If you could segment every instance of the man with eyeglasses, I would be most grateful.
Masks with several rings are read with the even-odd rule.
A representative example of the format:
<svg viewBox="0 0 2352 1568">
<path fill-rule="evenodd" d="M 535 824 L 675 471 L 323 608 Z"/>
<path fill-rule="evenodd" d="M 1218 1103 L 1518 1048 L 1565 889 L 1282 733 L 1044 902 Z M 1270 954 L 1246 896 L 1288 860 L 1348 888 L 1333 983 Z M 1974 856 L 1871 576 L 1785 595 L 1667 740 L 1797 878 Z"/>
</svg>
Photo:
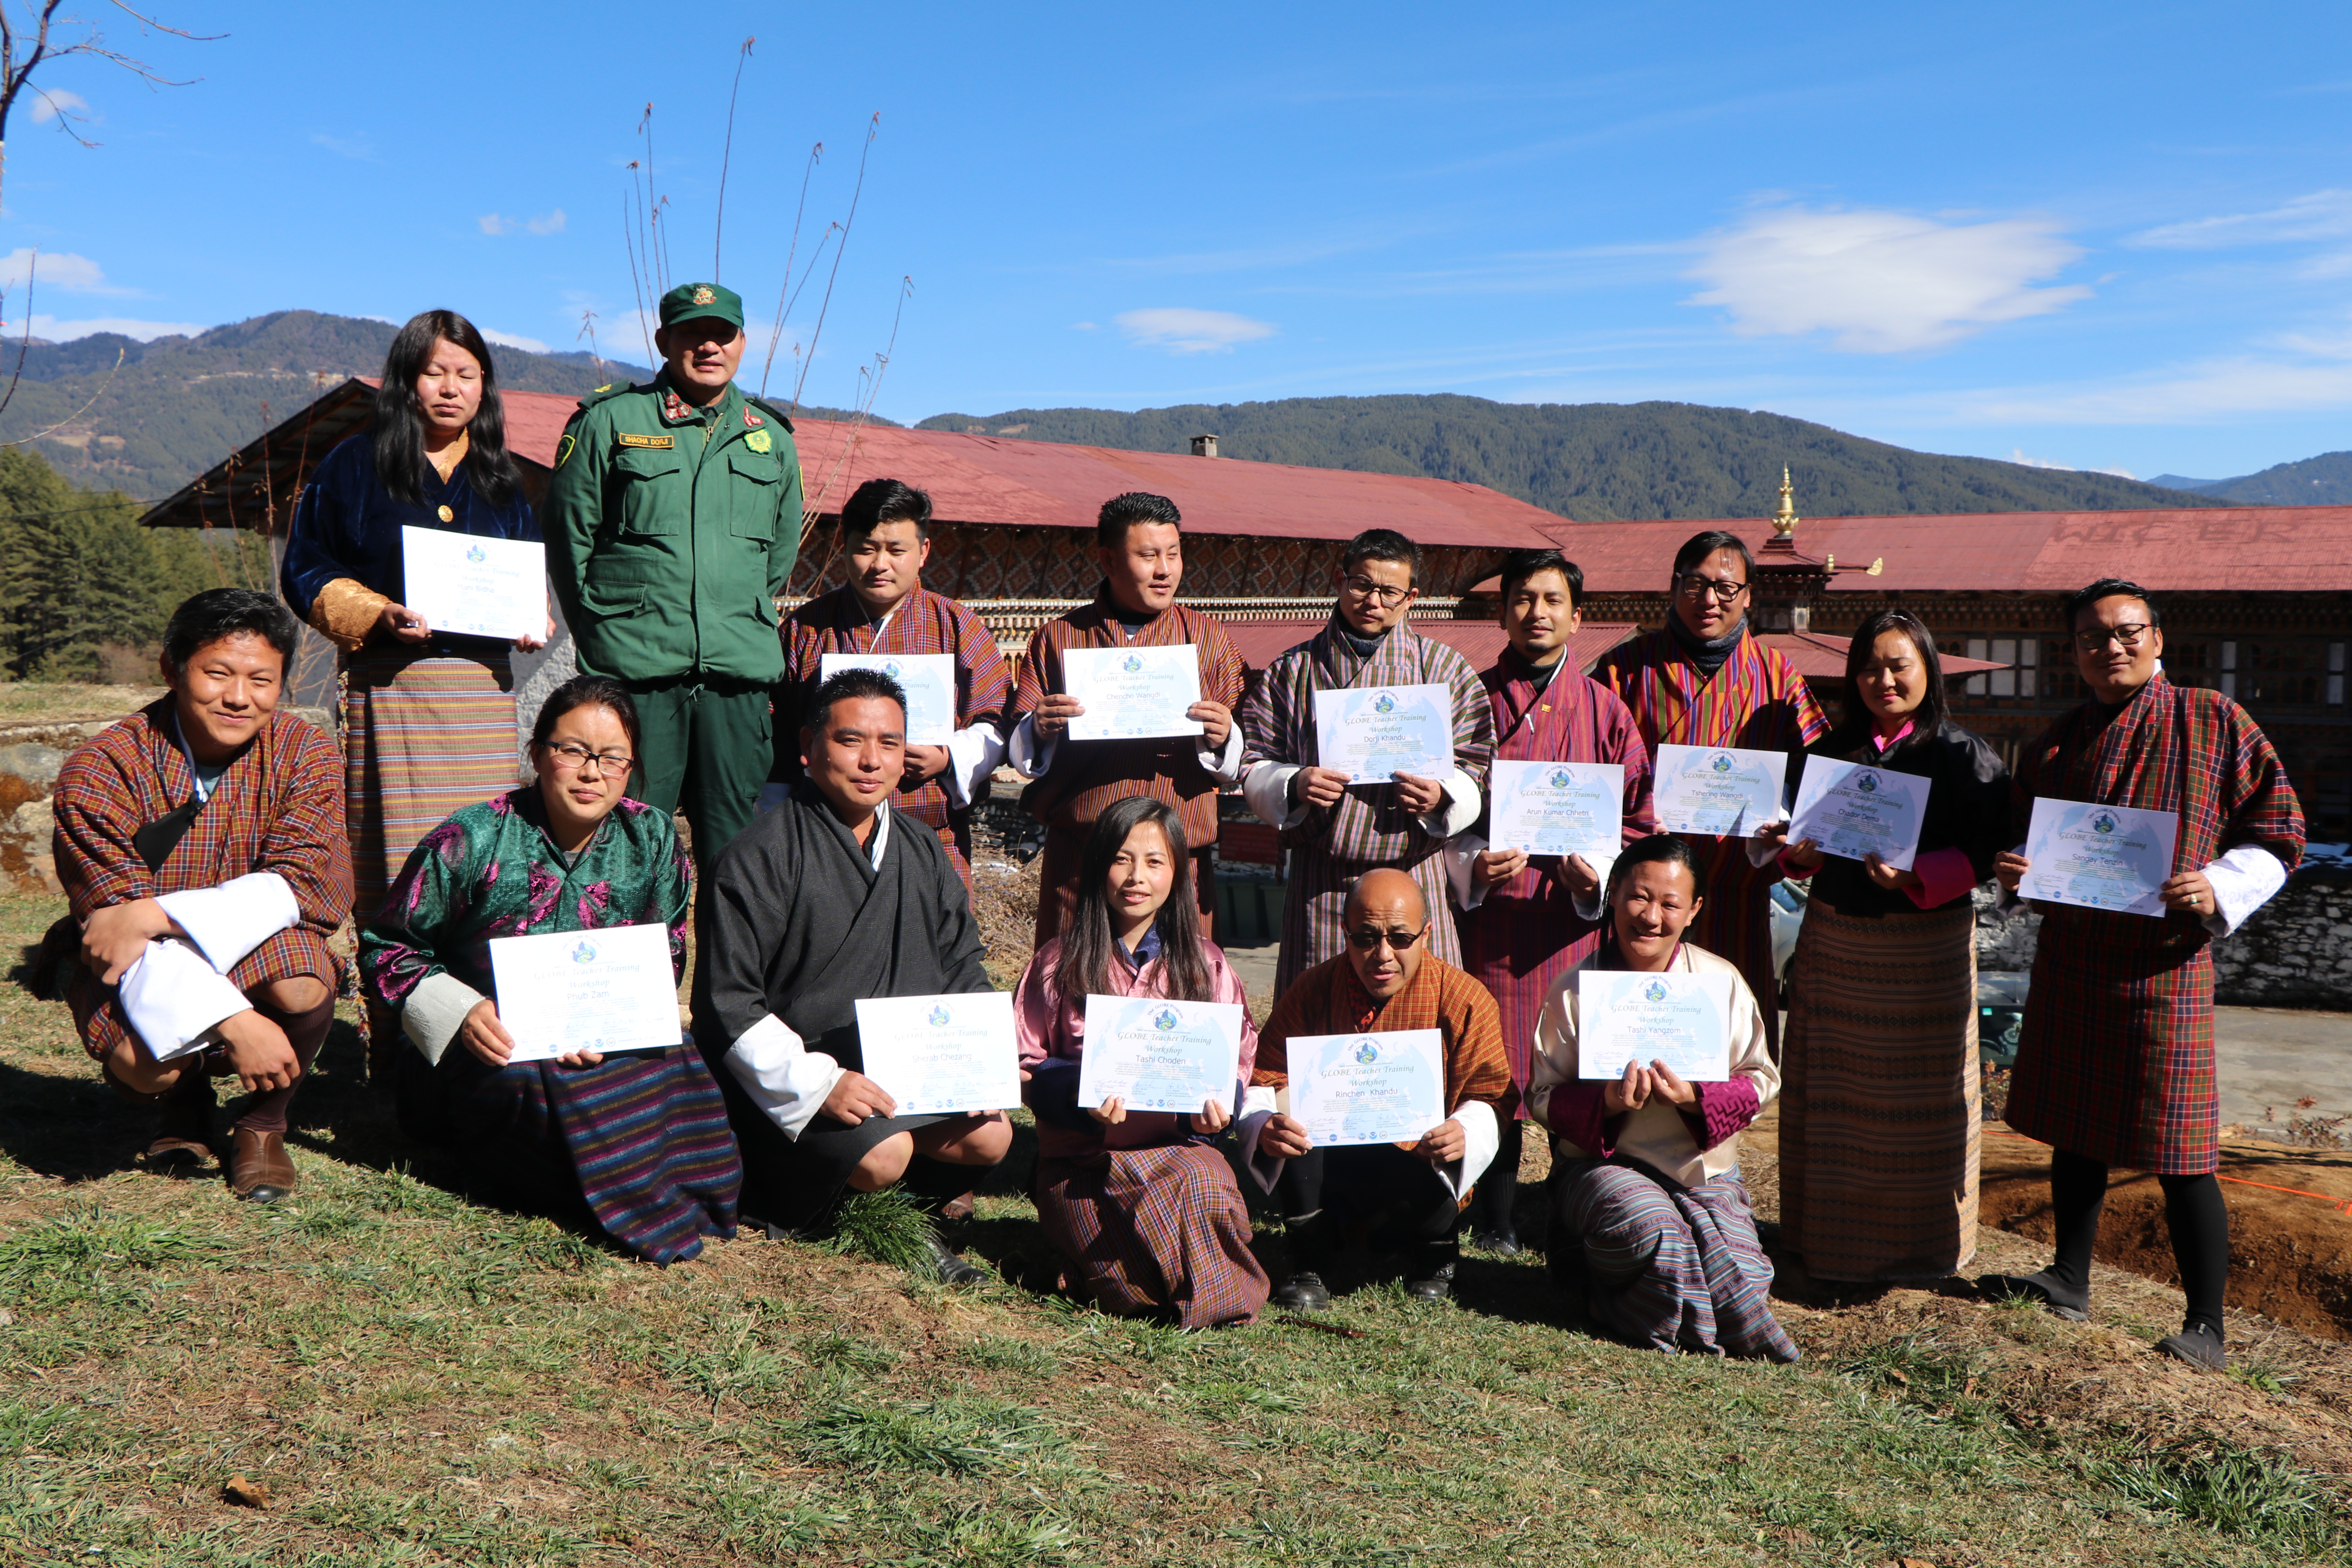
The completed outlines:
<svg viewBox="0 0 2352 1568">
<path fill-rule="evenodd" d="M 1791 757 L 1790 787 L 1799 776 L 1795 758 L 1827 731 L 1826 719 L 1807 683 L 1785 657 L 1760 645 L 1749 628 L 1754 562 L 1744 541 L 1729 531 L 1710 530 L 1693 536 L 1677 552 L 1670 576 L 1670 605 L 1664 627 L 1625 643 L 1604 658 L 1593 674 L 1630 709 L 1654 759 L 1662 744 L 1785 752 Z M 1762 846 L 1763 864 L 1750 851 L 1760 840 L 1686 834 L 1705 901 L 1688 933 L 1690 942 L 1735 963 L 1761 1005 L 1771 1054 L 1779 1060 L 1779 1009 L 1770 946 L 1769 889 L 1780 878 L 1776 851 Z"/>
<path fill-rule="evenodd" d="M 1580 669 L 1571 653 L 1580 620 L 1583 574 L 1556 549 L 1514 552 L 1499 570 L 1500 622 L 1509 642 L 1495 667 L 1481 673 L 1497 735 L 1496 760 L 1615 764 L 1623 768 L 1621 844 L 1632 845 L 1654 831 L 1651 758 L 1625 704 Z M 1605 926 L 1602 889 L 1614 856 L 1532 856 L 1524 850 L 1491 848 L 1484 822 L 1450 844 L 1447 853 L 1467 972 L 1496 996 L 1516 1089 L 1524 1096 L 1533 1069 L 1536 1027 L 1554 983 L 1599 947 Z M 1527 1104 L 1516 1095 L 1493 1165 L 1470 1210 L 1475 1245 L 1508 1256 L 1520 1251 L 1513 1213 Z"/>
<path fill-rule="evenodd" d="M 1277 657 L 1247 699 L 1240 720 L 1247 738 L 1243 791 L 1254 814 L 1277 826 L 1289 863 L 1276 990 L 1342 951 L 1341 913 L 1349 887 L 1370 870 L 1388 866 L 1410 875 L 1433 912 L 1430 941 L 1438 958 L 1458 964 L 1462 951 L 1446 893 L 1444 846 L 1476 821 L 1494 747 L 1494 723 L 1484 689 L 1470 664 L 1452 647 L 1415 635 L 1405 617 L 1419 592 L 1420 548 L 1400 532 L 1373 528 L 1349 542 L 1335 574 L 1338 592 L 1331 619 L 1312 639 Z M 1315 699 L 1318 691 L 1440 684 L 1451 694 L 1453 765 L 1442 778 L 1397 774 L 1392 782 L 1362 784 L 1318 762 Z"/>
<path fill-rule="evenodd" d="M 2304 852 L 2305 823 L 2281 760 L 2257 723 L 2228 696 L 2170 683 L 2162 672 L 2163 634 L 2157 607 L 2138 585 L 2111 577 L 2070 595 L 2062 613 L 2090 700 L 2063 717 L 2021 754 L 2014 774 L 2011 834 L 2021 835 L 2037 797 L 2171 812 L 2179 817 L 2172 875 L 2161 885 L 2162 918 L 2042 904 L 2042 920 L 2006 1117 L 2015 1130 L 2051 1144 L 2055 1259 L 2032 1276 L 1984 1276 L 1978 1284 L 1988 1295 L 2037 1299 L 2057 1316 L 2080 1321 L 2087 1316 L 2089 1269 L 2110 1165 L 2157 1173 L 2188 1308 L 2182 1331 L 2158 1343 L 2158 1352 L 2216 1371 L 2226 1366 L 2221 1310 L 2228 1268 L 2228 1214 L 2217 1182 L 2219 1120 L 2215 1081 L 2211 942 L 2237 928 L 2282 887 Z M 1995 875 L 2013 893 L 2030 866 L 2021 852 L 1998 856 Z"/>
<path fill-rule="evenodd" d="M 1342 898 L 1343 953 L 1308 970 L 1281 994 L 1258 1037 L 1258 1051 L 1241 1128 L 1244 1156 L 1262 1187 L 1277 1194 L 1290 1238 L 1291 1272 L 1272 1300 L 1285 1310 L 1312 1311 L 1329 1306 L 1331 1296 L 1324 1278 L 1342 1258 L 1344 1241 L 1360 1237 L 1377 1253 L 1402 1255 L 1407 1294 L 1432 1302 L 1449 1297 L 1458 1253 L 1461 1205 L 1495 1157 L 1499 1112 L 1513 1090 L 1495 1000 L 1469 975 L 1433 953 L 1433 907 L 1414 878 L 1397 868 L 1378 868 L 1365 874 Z M 1303 1123 L 1276 1108 L 1276 1095 L 1287 1088 L 1287 1043 L 1300 1037 L 1430 1029 L 1442 1034 L 1448 1118 L 1414 1142 L 1315 1149 Z"/>
<path fill-rule="evenodd" d="M 1203 936 L 1213 934 L 1219 790 L 1240 778 L 1243 736 L 1233 711 L 1244 687 L 1240 652 L 1216 618 L 1175 602 L 1183 569 L 1180 511 L 1167 497 L 1132 491 L 1110 499 L 1098 510 L 1096 545 L 1103 577 L 1093 601 L 1048 623 L 1034 633 L 1020 663 L 1006 721 L 1007 762 L 1030 783 L 1021 803 L 1045 827 L 1034 942 L 1040 946 L 1059 934 L 1076 906 L 1078 871 L 1096 817 L 1120 797 L 1150 794 L 1177 810 L 1192 858 L 1192 882 Z M 1063 659 L 1069 649 L 1185 646 L 1195 649 L 1202 698 L 1187 713 L 1203 727 L 1200 737 L 1073 741 L 1067 730 L 1085 707 L 1066 692 Z"/>
</svg>

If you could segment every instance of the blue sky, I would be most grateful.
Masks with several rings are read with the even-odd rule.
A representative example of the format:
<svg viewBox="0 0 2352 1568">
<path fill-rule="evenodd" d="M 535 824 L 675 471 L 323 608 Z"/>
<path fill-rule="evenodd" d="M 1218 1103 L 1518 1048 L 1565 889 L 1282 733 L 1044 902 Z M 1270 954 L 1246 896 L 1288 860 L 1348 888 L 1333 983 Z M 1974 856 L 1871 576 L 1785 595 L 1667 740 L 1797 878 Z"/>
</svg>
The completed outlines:
<svg viewBox="0 0 2352 1568">
<path fill-rule="evenodd" d="M 850 404 L 902 318 L 875 407 L 887 416 L 1439 390 L 1517 401 L 1676 400 L 1773 410 L 1906 446 L 2085 468 L 2218 478 L 2352 445 L 2352 7 L 2337 4 L 1385 6 L 616 6 L 329 7 L 160 0 L 163 20 L 225 39 L 194 44 L 106 23 L 106 42 L 195 84 L 160 91 L 89 58 L 48 67 L 11 121 L 1 243 L 11 327 L 22 321 L 26 252 L 38 247 L 35 331 L 55 337 L 130 321 L 142 335 L 296 307 L 393 318 L 446 303 L 513 341 L 570 348 L 589 309 L 606 346 L 643 357 L 622 215 L 648 100 L 673 281 L 709 274 L 729 87 L 743 38 L 758 37 L 742 79 L 717 268 L 761 320 L 746 380 L 757 384 L 812 145 L 822 141 L 794 270 L 816 275 L 785 323 L 769 391 L 790 395 L 800 345 L 808 401 Z M 863 191 L 821 328 L 817 321 L 867 129 L 878 111 Z"/>
</svg>

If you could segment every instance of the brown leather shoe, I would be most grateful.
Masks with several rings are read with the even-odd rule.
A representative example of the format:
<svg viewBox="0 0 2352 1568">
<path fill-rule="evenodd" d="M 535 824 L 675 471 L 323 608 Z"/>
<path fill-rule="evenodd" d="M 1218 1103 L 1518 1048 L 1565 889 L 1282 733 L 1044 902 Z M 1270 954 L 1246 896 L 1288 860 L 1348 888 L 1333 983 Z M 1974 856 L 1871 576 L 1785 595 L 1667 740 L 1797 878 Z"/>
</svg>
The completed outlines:
<svg viewBox="0 0 2352 1568">
<path fill-rule="evenodd" d="M 232 1190 L 239 1199 L 259 1203 L 275 1203 L 289 1194 L 297 1186 L 297 1174 L 279 1131 L 262 1132 L 237 1126 L 234 1129 L 230 1179 Z"/>
<path fill-rule="evenodd" d="M 208 1097 L 202 1104 L 166 1100 L 163 1106 L 155 1136 L 144 1152 L 144 1162 L 150 1170 L 163 1173 L 184 1174 L 188 1169 L 213 1162 L 217 1157 L 211 1142 L 212 1102 Z"/>
</svg>

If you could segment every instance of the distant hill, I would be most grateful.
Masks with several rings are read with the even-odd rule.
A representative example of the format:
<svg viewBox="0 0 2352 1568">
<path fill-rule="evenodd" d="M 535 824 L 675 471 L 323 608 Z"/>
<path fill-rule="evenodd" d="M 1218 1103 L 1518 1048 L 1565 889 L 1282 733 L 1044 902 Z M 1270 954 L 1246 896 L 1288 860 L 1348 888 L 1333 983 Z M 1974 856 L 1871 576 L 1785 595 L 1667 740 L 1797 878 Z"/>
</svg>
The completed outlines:
<svg viewBox="0 0 2352 1568">
<path fill-rule="evenodd" d="M 2219 480 L 2200 480 L 2168 474 L 2147 481 L 2244 505 L 2352 505 L 2352 451 L 2338 451 L 2302 460 L 2280 464 L 2251 475 Z"/>
<path fill-rule="evenodd" d="M 101 333 L 63 343 L 35 342 L 24 356 L 23 379 L 0 420 L 0 441 L 15 441 L 62 426 L 32 444 L 71 483 L 121 490 L 141 500 L 160 500 L 305 404 L 317 390 L 349 376 L 378 374 L 396 327 L 376 321 L 293 310 L 262 316 L 188 337 L 171 336 L 142 344 L 117 334 Z M 647 380 L 651 372 L 634 363 L 575 352 L 546 354 L 494 347 L 497 373 L 502 388 L 578 395 L 613 380 Z M 0 386 L 16 367 L 16 345 L 0 346 Z M 837 410 L 810 409 L 812 416 L 846 417 Z"/>
<path fill-rule="evenodd" d="M 1799 510 L 1819 516 L 2183 507 L 2221 502 L 2110 476 L 1911 451 L 1778 415 L 1668 402 L 1625 405 L 1507 405 L 1456 395 L 1314 398 L 1147 410 L 1131 414 L 1082 408 L 1022 409 L 983 417 L 951 414 L 923 420 L 919 426 L 1148 451 L 1188 451 L 1191 436 L 1215 431 L 1223 457 L 1477 482 L 1578 521 L 1765 516 L 1776 509 L 1783 463 L 1792 470 Z"/>
</svg>

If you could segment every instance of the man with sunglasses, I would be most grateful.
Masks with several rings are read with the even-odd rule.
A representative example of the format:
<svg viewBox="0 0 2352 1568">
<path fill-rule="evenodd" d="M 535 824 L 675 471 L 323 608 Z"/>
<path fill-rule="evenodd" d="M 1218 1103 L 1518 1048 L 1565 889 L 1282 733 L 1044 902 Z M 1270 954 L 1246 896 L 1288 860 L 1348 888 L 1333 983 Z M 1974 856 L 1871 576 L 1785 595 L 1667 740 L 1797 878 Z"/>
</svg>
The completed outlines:
<svg viewBox="0 0 2352 1568">
<path fill-rule="evenodd" d="M 1415 1299 L 1434 1301 L 1448 1298 L 1458 1254 L 1461 1204 L 1496 1155 L 1499 1109 L 1513 1091 L 1496 1002 L 1470 975 L 1432 953 L 1433 905 L 1414 878 L 1393 868 L 1368 871 L 1343 897 L 1343 954 L 1314 966 L 1282 993 L 1262 1030 L 1241 1131 L 1244 1155 L 1262 1187 L 1277 1193 L 1290 1237 L 1292 1270 L 1273 1302 L 1288 1310 L 1319 1310 L 1332 1299 L 1322 1277 L 1339 1258 L 1343 1241 L 1360 1237 L 1376 1252 L 1404 1255 L 1406 1290 Z M 1287 1043 L 1299 1037 L 1429 1029 L 1441 1032 L 1448 1118 L 1414 1142 L 1315 1149 L 1302 1122 L 1275 1110 L 1276 1092 L 1287 1088 Z"/>
<path fill-rule="evenodd" d="M 1396 868 L 1411 876 L 1433 912 L 1430 940 L 1439 958 L 1458 964 L 1462 952 L 1447 897 L 1443 847 L 1476 821 L 1494 747 L 1494 725 L 1485 689 L 1470 664 L 1450 647 L 1418 637 L 1405 622 L 1410 605 L 1419 595 L 1420 547 L 1397 531 L 1373 528 L 1350 541 L 1335 573 L 1338 592 L 1331 619 L 1316 637 L 1276 658 L 1243 705 L 1244 793 L 1254 814 L 1276 826 L 1290 856 L 1276 993 L 1307 971 L 1339 954 L 1342 905 L 1354 880 L 1380 867 Z M 1453 765 L 1441 778 L 1397 774 L 1392 782 L 1357 784 L 1347 773 L 1319 765 L 1315 697 L 1319 690 L 1444 685 L 1451 696 Z"/>
<path fill-rule="evenodd" d="M 2231 933 L 2281 888 L 2303 854 L 2306 825 L 2280 759 L 2257 723 L 2227 695 L 2170 684 L 2161 668 L 2164 637 L 2157 607 L 2136 584 L 2104 578 L 2069 596 L 2063 609 L 2079 673 L 2093 697 L 2055 723 L 2020 755 L 2013 784 L 2011 835 L 2021 837 L 2037 797 L 2171 812 L 2179 819 L 2171 876 L 2161 885 L 2161 918 L 2045 904 L 2006 1119 L 2017 1131 L 2051 1144 L 2055 1260 L 2031 1276 L 1985 1276 L 1978 1285 L 1990 1295 L 2032 1297 L 2064 1319 L 2086 1317 L 2090 1263 L 2111 1164 L 2158 1174 L 2187 1304 L 2184 1330 L 2156 1346 L 2160 1352 L 2216 1371 L 2225 1367 L 2221 1308 L 2229 1260 L 2227 1212 L 2217 1180 L 2219 1123 L 2214 1067 L 2212 940 Z M 2030 866 L 2022 852 L 1997 857 L 1996 877 L 2013 892 Z"/>
<path fill-rule="evenodd" d="M 1630 708 L 1653 759 L 1662 744 L 1785 752 L 1792 758 L 1791 785 L 1797 777 L 1793 760 L 1827 731 L 1826 721 L 1811 691 L 1787 658 L 1757 642 L 1749 625 L 1753 561 L 1746 543 L 1734 533 L 1712 529 L 1694 536 L 1676 553 L 1670 576 L 1670 605 L 1664 628 L 1625 643 L 1604 658 L 1593 675 Z M 1749 853 L 1750 839 L 1685 834 L 1706 902 L 1689 931 L 1692 942 L 1735 963 L 1762 1006 L 1770 1052 L 1779 1060 L 1778 988 L 1771 961 L 1769 894 L 1780 874 L 1774 854 L 1759 866 Z"/>
</svg>

